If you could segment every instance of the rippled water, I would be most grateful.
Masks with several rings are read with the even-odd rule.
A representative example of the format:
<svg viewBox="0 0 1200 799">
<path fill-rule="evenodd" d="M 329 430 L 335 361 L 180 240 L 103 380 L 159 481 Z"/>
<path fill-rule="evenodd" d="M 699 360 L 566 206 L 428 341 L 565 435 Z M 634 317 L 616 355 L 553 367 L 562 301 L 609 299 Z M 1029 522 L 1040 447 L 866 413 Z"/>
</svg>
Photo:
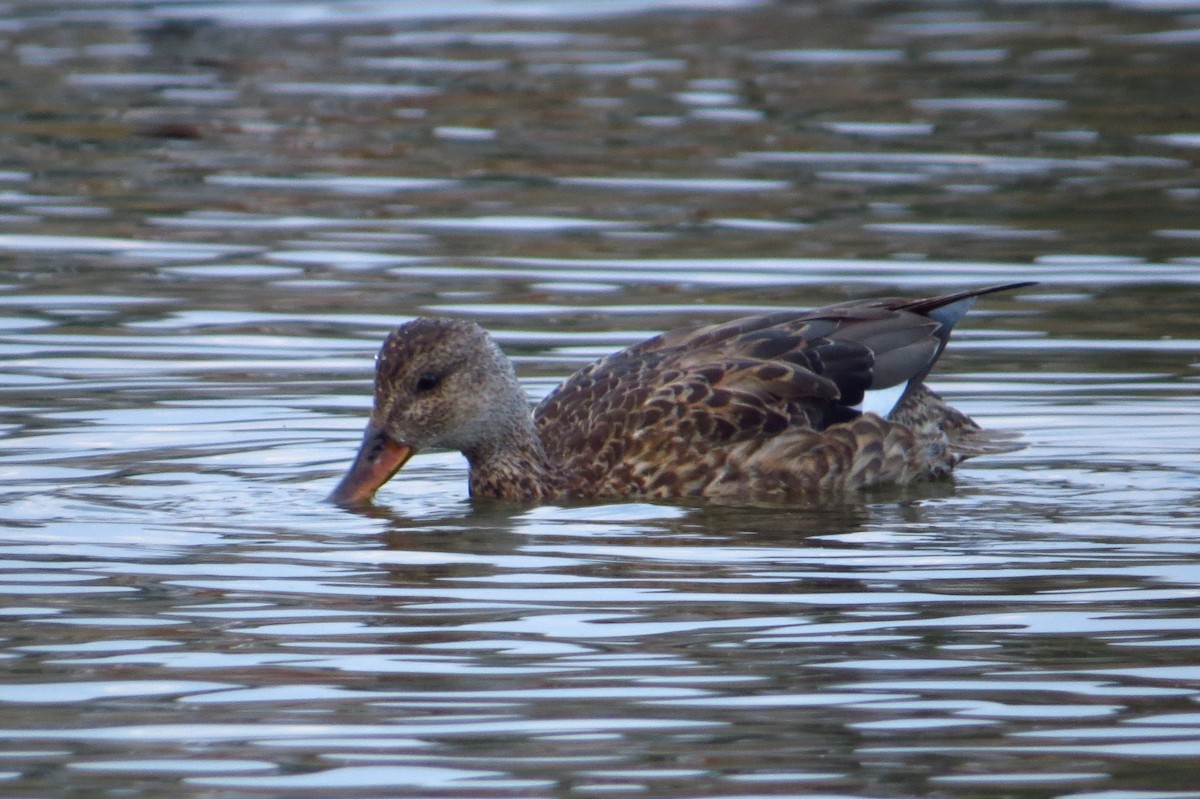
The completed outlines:
<svg viewBox="0 0 1200 799">
<path fill-rule="evenodd" d="M 1191 2 L 1033 3 L 473 2 L 379 3 L 10 3 L 0 28 L 4 113 L 0 117 L 0 595 L 0 796 L 748 796 L 1200 798 L 1200 425 L 1200 117 L 1199 6 Z M 986 425 L 1023 432 L 1025 450 L 968 463 L 954 481 L 789 509 L 626 503 L 521 508 L 466 499 L 465 464 L 457 454 L 422 453 L 359 515 L 321 501 L 352 457 L 369 403 L 370 363 L 383 333 L 403 319 L 434 312 L 476 320 L 494 330 L 535 398 L 582 363 L 669 326 L 881 293 L 919 294 L 1020 278 L 1041 286 L 980 303 L 943 357 L 934 384 Z"/>
</svg>

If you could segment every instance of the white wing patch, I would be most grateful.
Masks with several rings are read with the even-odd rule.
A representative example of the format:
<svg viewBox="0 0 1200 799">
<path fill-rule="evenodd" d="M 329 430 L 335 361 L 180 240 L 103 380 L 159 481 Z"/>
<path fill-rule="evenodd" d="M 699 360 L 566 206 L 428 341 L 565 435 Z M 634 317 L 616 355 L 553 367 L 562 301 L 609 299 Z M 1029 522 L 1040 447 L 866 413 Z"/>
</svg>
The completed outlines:
<svg viewBox="0 0 1200 799">
<path fill-rule="evenodd" d="M 863 401 L 853 408 L 863 413 L 873 413 L 885 418 L 889 416 L 901 399 L 909 383 L 906 381 L 890 387 L 865 392 Z"/>
</svg>

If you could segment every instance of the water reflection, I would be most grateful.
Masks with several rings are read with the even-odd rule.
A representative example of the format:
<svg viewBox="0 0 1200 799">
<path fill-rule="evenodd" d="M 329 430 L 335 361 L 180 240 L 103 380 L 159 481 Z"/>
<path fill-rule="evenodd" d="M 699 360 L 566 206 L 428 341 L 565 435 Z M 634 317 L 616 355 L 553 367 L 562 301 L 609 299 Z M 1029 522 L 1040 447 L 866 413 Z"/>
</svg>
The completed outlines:
<svg viewBox="0 0 1200 799">
<path fill-rule="evenodd" d="M 0 775 L 12 795 L 593 795 L 959 795 L 1125 799 L 1196 796 L 1198 641 L 1196 396 L 1200 346 L 1197 303 L 1196 122 L 1180 99 L 1196 81 L 1194 8 L 1133 3 L 934 7 L 638 0 L 630 3 L 304 4 L 17 5 L 0 28 L 10 92 L 0 196 L 0 517 L 1 736 Z M 940 364 L 936 386 L 988 426 L 1021 431 L 1026 450 L 968 464 L 954 481 L 792 507 L 617 503 L 526 508 L 466 500 L 458 454 L 422 453 L 365 514 L 346 513 L 321 501 L 343 468 L 369 406 L 371 359 L 385 330 L 417 314 L 448 314 L 483 322 L 514 357 L 532 399 L 586 361 L 672 326 L 870 294 L 919 293 L 1028 278 L 1041 288 L 979 308 Z"/>
</svg>

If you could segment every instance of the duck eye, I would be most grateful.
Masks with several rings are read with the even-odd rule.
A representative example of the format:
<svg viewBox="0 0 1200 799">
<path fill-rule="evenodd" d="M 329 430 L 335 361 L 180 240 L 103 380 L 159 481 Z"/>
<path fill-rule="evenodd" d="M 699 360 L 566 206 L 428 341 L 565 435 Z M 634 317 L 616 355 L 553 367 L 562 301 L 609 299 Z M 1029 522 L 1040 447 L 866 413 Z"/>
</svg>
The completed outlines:
<svg viewBox="0 0 1200 799">
<path fill-rule="evenodd" d="M 420 375 L 415 384 L 415 390 L 419 393 L 427 392 L 437 388 L 441 381 L 441 376 L 437 374 L 427 372 Z"/>
</svg>

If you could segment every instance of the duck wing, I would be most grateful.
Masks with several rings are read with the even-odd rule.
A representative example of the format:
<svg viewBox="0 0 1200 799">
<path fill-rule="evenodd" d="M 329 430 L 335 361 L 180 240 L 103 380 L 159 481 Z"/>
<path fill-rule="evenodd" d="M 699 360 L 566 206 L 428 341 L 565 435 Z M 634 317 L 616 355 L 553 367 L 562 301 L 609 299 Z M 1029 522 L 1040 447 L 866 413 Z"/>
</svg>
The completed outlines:
<svg viewBox="0 0 1200 799">
<path fill-rule="evenodd" d="M 574 374 L 536 407 L 533 417 L 548 455 L 587 484 L 635 480 L 639 463 L 660 463 L 665 457 L 677 462 L 703 464 L 708 453 L 752 440 L 765 441 L 794 429 L 817 431 L 860 417 L 869 394 L 891 390 L 884 417 L 927 375 L 946 345 L 952 328 L 980 295 L 1028 284 L 991 287 L 919 300 L 892 298 L 848 302 L 807 311 L 783 311 L 750 316 L 728 322 L 667 332 L 597 361 Z"/>
</svg>

